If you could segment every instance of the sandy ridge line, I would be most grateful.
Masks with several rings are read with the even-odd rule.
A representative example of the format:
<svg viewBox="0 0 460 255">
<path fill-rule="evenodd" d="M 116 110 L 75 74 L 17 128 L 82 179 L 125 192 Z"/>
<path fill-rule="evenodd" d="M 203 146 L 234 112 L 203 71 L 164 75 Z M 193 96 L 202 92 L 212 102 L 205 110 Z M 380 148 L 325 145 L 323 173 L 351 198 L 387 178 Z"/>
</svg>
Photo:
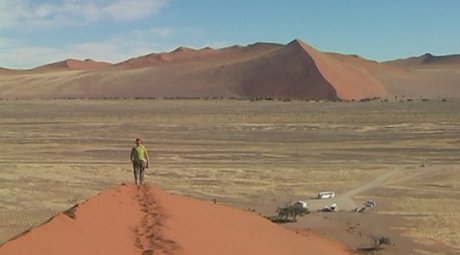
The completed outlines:
<svg viewBox="0 0 460 255">
<path fill-rule="evenodd" d="M 141 255 L 151 255 L 161 253 L 161 254 L 170 255 L 180 248 L 177 243 L 171 240 L 165 238 L 162 230 L 164 226 L 163 222 L 165 222 L 167 218 L 163 212 L 161 207 L 155 199 L 149 186 L 137 186 L 136 199 L 141 209 L 142 215 L 141 224 L 134 230 L 136 237 L 135 242 L 135 246 L 143 251 Z"/>
</svg>

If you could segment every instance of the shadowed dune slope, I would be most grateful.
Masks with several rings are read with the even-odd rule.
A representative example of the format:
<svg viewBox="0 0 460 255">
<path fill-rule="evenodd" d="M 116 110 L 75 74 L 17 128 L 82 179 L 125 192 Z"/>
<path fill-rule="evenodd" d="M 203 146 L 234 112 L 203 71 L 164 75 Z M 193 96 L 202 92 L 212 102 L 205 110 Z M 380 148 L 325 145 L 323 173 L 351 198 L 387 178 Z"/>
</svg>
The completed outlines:
<svg viewBox="0 0 460 255">
<path fill-rule="evenodd" d="M 88 254 L 109 255 L 144 254 L 187 254 L 191 255 L 232 254 L 265 254 L 350 254 L 344 247 L 333 242 L 310 235 L 306 237 L 280 227 L 255 214 L 209 202 L 168 194 L 156 187 L 148 185 L 139 188 L 131 184 L 124 184 L 103 192 L 71 209 L 54 217 L 47 222 L 3 244 L 0 248 L 0 255 L 13 254 L 17 255 L 28 254 Z"/>
<path fill-rule="evenodd" d="M 324 99 L 333 100 L 337 99 L 337 94 L 333 85 L 324 78 L 318 69 L 312 57 L 302 48 L 299 46 L 296 40 L 287 45 L 271 51 L 255 59 L 244 61 L 227 66 L 220 72 L 229 77 L 234 76 L 237 81 L 236 86 L 231 87 L 233 93 L 244 95 L 251 97 L 269 97 L 292 98 L 315 99 Z M 239 72 L 239 70 L 244 70 L 244 72 Z"/>
</svg>

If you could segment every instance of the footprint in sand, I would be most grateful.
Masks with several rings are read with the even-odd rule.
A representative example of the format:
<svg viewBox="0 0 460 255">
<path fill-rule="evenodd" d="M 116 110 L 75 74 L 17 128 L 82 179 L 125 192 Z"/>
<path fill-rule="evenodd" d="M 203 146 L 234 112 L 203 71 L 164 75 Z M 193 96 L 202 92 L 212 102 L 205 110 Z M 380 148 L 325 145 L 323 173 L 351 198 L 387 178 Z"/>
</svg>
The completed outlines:
<svg viewBox="0 0 460 255">
<path fill-rule="evenodd" d="M 148 186 L 144 186 L 142 187 L 137 187 L 136 199 L 140 207 L 140 209 L 143 214 L 141 221 L 141 225 L 135 230 L 136 238 L 136 247 L 140 248 L 143 252 L 142 255 L 154 254 L 154 250 L 160 251 L 166 254 L 173 254 L 173 251 L 178 249 L 178 245 L 174 241 L 165 239 L 162 234 L 161 228 L 163 227 L 163 222 L 165 218 L 161 211 L 161 207 L 156 202 Z"/>
<path fill-rule="evenodd" d="M 142 254 L 143 255 L 153 255 L 154 254 L 153 250 L 149 250 L 151 249 L 147 250 L 144 250 Z"/>
</svg>

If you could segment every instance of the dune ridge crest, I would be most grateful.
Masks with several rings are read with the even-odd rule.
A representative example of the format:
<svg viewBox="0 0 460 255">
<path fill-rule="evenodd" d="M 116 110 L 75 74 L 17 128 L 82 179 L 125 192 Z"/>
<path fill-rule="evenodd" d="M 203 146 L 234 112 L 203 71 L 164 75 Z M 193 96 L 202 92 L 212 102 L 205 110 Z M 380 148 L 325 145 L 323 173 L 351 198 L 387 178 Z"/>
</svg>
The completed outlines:
<svg viewBox="0 0 460 255">
<path fill-rule="evenodd" d="M 46 70 L 60 70 L 58 69 L 65 70 L 89 70 L 101 68 L 111 66 L 111 64 L 106 62 L 95 61 L 91 59 L 80 60 L 76 59 L 68 59 L 61 61 L 41 66 L 31 69 L 35 71 Z"/>
<path fill-rule="evenodd" d="M 338 98 L 343 99 L 355 99 L 373 97 L 384 97 L 389 95 L 383 84 L 376 79 L 370 72 L 371 67 L 371 63 L 361 58 L 353 56 L 349 56 L 338 54 L 327 54 L 319 52 L 310 46 L 299 40 L 295 40 L 293 43 L 307 52 L 312 58 L 321 74 L 336 89 Z"/>
<path fill-rule="evenodd" d="M 436 56 L 430 53 L 426 53 L 421 56 L 395 60 L 386 62 L 394 65 L 403 67 L 408 68 L 429 68 L 427 67 L 436 68 L 444 67 L 445 68 L 450 67 L 454 67 L 458 68 L 460 65 L 460 54 L 443 56 Z"/>
<path fill-rule="evenodd" d="M 317 254 L 350 254 L 344 246 L 312 235 L 307 238 L 274 224 L 255 214 L 226 206 L 176 195 L 171 195 L 152 185 L 137 187 L 133 184 L 123 184 L 102 192 L 82 203 L 52 218 L 42 225 L 35 227 L 0 246 L 0 255 L 13 254 L 17 255 L 28 254 L 96 254 L 100 255 L 107 254 L 188 254 L 205 255 L 210 254 Z"/>
</svg>

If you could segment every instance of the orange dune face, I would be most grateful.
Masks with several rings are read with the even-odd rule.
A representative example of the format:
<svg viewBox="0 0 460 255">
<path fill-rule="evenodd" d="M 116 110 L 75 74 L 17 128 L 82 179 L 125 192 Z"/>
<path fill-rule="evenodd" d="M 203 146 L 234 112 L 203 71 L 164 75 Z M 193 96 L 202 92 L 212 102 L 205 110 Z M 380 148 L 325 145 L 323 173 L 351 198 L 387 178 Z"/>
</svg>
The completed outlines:
<svg viewBox="0 0 460 255">
<path fill-rule="evenodd" d="M 158 188 L 150 185 L 139 188 L 131 184 L 124 184 L 99 194 L 76 207 L 54 217 L 47 222 L 3 244 L 0 248 L 0 255 L 43 254 L 93 254 L 97 255 L 155 254 L 185 254 L 192 255 L 237 254 L 241 255 L 248 254 L 351 254 L 339 244 L 310 235 L 308 238 L 278 226 L 255 214 L 221 205 L 166 193 Z"/>
<path fill-rule="evenodd" d="M 370 62 L 355 57 L 336 54 L 330 54 L 320 53 L 311 47 L 300 41 L 296 42 L 311 55 L 319 70 L 326 80 L 332 83 L 337 92 L 337 96 L 342 99 L 358 99 L 372 97 L 381 97 L 389 95 L 383 84 L 375 78 L 369 70 L 372 67 Z"/>
<path fill-rule="evenodd" d="M 62 213 L 54 217 L 48 222 L 40 226 L 33 228 L 21 236 L 7 242 L 0 247 L 0 254 L 37 254 L 35 255 L 55 254 L 139 254 L 139 249 L 134 245 L 135 231 L 140 223 L 141 213 L 140 208 L 135 198 L 136 195 L 134 187 L 121 186 L 102 193 L 79 205 L 75 208 L 74 212 Z"/>
</svg>

